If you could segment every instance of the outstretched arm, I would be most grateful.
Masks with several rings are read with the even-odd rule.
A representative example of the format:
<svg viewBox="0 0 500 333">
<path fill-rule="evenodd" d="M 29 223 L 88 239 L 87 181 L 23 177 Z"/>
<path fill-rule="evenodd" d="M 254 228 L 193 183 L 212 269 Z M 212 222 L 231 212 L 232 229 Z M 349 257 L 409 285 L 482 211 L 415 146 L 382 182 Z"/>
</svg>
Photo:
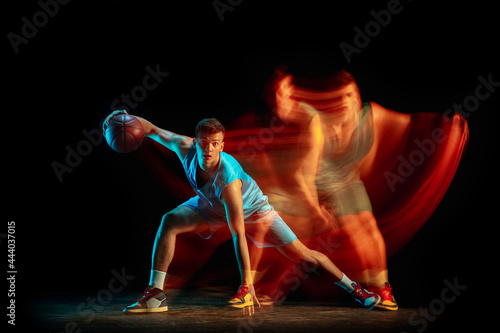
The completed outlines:
<svg viewBox="0 0 500 333">
<path fill-rule="evenodd" d="M 193 144 L 193 138 L 188 136 L 180 135 L 156 126 L 147 120 L 140 117 L 135 117 L 140 121 L 144 128 L 146 136 L 154 140 L 163 145 L 169 149 L 175 152 L 182 161 L 185 156 L 189 151 Z"/>
<path fill-rule="evenodd" d="M 319 162 L 322 158 L 322 151 L 324 140 L 319 115 L 315 115 L 306 128 L 298 133 L 299 137 L 298 153 L 296 157 L 289 160 L 294 170 L 289 180 L 290 192 L 295 194 L 300 198 L 310 214 L 312 218 L 322 219 L 325 223 L 327 219 L 320 207 L 315 180 L 320 166 Z"/>
<path fill-rule="evenodd" d="M 176 153 L 181 160 L 182 161 L 185 156 L 189 151 L 193 144 L 193 138 L 191 137 L 180 135 L 156 126 L 149 121 L 143 118 L 135 116 L 141 123 L 143 127 L 145 132 L 145 136 L 150 138 L 158 142 Z M 128 113 L 124 110 L 117 110 L 110 113 L 105 120 L 103 126 L 104 131 L 109 123 L 109 120 L 115 116 L 121 113 Z"/>
<path fill-rule="evenodd" d="M 244 222 L 242 193 L 241 192 L 242 184 L 241 180 L 238 179 L 229 184 L 220 195 L 225 208 L 229 226 L 232 235 L 235 248 L 235 252 L 239 267 L 242 280 L 242 284 L 245 283 L 249 286 L 249 291 L 259 306 L 260 305 L 255 295 L 251 273 L 250 260 L 247 241 L 246 239 Z M 251 315 L 255 312 L 252 305 L 249 310 L 249 314 Z"/>
</svg>

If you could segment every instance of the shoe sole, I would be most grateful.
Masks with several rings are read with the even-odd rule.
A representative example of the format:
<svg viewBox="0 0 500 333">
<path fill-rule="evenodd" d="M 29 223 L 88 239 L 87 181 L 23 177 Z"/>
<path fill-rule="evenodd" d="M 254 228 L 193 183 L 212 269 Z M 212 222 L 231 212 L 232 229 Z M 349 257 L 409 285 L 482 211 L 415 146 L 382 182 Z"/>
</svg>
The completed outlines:
<svg viewBox="0 0 500 333">
<path fill-rule="evenodd" d="M 167 312 L 168 310 L 168 306 L 164 306 L 164 307 L 155 308 L 137 309 L 124 309 L 123 312 L 129 314 L 150 313 L 156 313 Z"/>
<path fill-rule="evenodd" d="M 228 304 L 229 307 L 236 308 L 242 308 L 250 306 L 254 304 L 252 300 L 251 302 L 242 303 L 234 304 Z"/>
<path fill-rule="evenodd" d="M 398 309 L 398 305 L 396 304 L 384 304 L 384 302 L 380 302 L 377 306 L 376 305 L 377 309 L 392 311 L 397 311 Z"/>
<path fill-rule="evenodd" d="M 373 309 L 381 303 L 381 298 L 379 297 L 377 297 L 377 301 L 369 307 L 364 306 L 366 307 L 364 308 L 371 310 Z"/>
</svg>

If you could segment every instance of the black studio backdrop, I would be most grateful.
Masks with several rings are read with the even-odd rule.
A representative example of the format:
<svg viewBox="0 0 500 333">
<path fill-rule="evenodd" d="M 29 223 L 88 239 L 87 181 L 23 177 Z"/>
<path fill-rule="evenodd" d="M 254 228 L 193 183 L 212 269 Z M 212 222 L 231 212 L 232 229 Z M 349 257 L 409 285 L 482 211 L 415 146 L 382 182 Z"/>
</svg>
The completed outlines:
<svg viewBox="0 0 500 333">
<path fill-rule="evenodd" d="M 124 267 L 137 277 L 129 286 L 129 291 L 139 291 L 147 283 L 153 237 L 162 215 L 179 204 L 174 190 L 161 185 L 136 154 L 118 155 L 103 142 L 96 144 L 96 131 L 104 117 L 115 107 L 129 110 L 175 132 L 191 135 L 197 122 L 203 117 L 214 116 L 229 122 L 248 110 L 267 113 L 262 95 L 263 87 L 277 66 L 285 64 L 301 75 L 319 75 L 343 68 L 352 72 L 358 81 L 363 100 L 376 102 L 390 109 L 405 112 L 443 112 L 475 92 L 480 76 L 500 82 L 494 6 L 470 1 L 372 1 L 368 2 L 284 1 L 225 1 L 171 2 L 107 0 L 63 3 L 47 7 L 34 0 L 10 5 L 4 13 L 4 92 L 3 163 L 6 167 L 3 182 L 6 195 L 4 224 L 0 232 L 7 233 L 6 220 L 16 220 L 18 280 L 19 295 L 26 298 L 30 292 L 94 292 L 106 286 L 114 271 Z M 491 91 L 490 97 L 480 102 L 468 118 L 471 140 L 463 161 L 451 186 L 435 213 L 415 238 L 389 262 L 391 279 L 402 305 L 425 306 L 441 292 L 444 279 L 459 281 L 469 286 L 461 304 L 476 301 L 478 276 L 492 274 L 491 267 L 482 267 L 481 261 L 490 249 L 489 234 L 494 233 L 495 172 L 492 165 L 497 143 L 494 112 L 498 110 L 498 92 Z M 72 156 L 80 148 L 80 158 Z"/>
</svg>

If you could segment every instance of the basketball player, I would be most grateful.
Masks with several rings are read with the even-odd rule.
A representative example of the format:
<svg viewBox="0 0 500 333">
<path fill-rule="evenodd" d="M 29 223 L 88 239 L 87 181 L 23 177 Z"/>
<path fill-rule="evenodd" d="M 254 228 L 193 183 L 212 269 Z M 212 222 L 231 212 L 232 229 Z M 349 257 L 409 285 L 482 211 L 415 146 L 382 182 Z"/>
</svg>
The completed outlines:
<svg viewBox="0 0 500 333">
<path fill-rule="evenodd" d="M 198 194 L 163 216 L 154 243 L 151 274 L 149 284 L 139 301 L 123 309 L 127 313 L 152 313 L 168 311 L 167 301 L 163 289 L 167 272 L 174 255 L 176 236 L 181 233 L 194 232 L 207 238 L 219 228 L 229 226 L 233 240 L 241 277 L 241 285 L 237 293 L 229 302 L 230 307 L 247 309 L 249 315 L 254 314 L 254 301 L 260 307 L 253 284 L 246 236 L 260 247 L 276 247 L 283 255 L 296 262 L 305 261 L 323 269 L 331 274 L 333 282 L 347 291 L 365 308 L 372 309 L 381 301 L 379 296 L 364 289 L 357 283 L 352 281 L 344 274 L 323 254 L 305 247 L 272 207 L 254 180 L 245 172 L 234 158 L 223 151 L 225 130 L 222 124 L 214 118 L 204 119 L 197 125 L 194 138 L 177 134 L 157 127 L 147 120 L 137 117 L 141 121 L 146 136 L 158 142 L 176 153 L 181 161 L 190 184 Z M 104 122 L 104 130 L 111 118 L 117 114 L 127 112 L 120 110 L 109 115 Z"/>
<path fill-rule="evenodd" d="M 362 103 L 358 86 L 353 76 L 344 69 L 329 76 L 318 79 L 293 78 L 290 74 L 282 79 L 276 93 L 279 111 L 286 113 L 308 114 L 311 124 L 316 123 L 316 127 L 310 126 L 309 131 L 317 132 L 318 139 L 315 144 L 320 148 L 309 150 L 318 152 L 316 156 L 311 156 L 311 160 L 321 160 L 321 165 L 316 176 L 316 183 L 319 199 L 335 207 L 334 216 L 352 246 L 350 250 L 359 259 L 363 277 L 359 277 L 368 288 L 381 296 L 381 302 L 376 307 L 388 310 L 397 310 L 398 306 L 388 282 L 388 277 L 385 242 L 372 211 L 372 206 L 365 187 L 360 178 L 360 170 L 363 162 L 369 160 L 375 136 L 375 123 L 382 130 L 380 118 L 389 112 L 376 103 Z M 403 124 L 409 121 L 410 115 L 390 113 L 392 120 L 397 119 Z"/>
</svg>

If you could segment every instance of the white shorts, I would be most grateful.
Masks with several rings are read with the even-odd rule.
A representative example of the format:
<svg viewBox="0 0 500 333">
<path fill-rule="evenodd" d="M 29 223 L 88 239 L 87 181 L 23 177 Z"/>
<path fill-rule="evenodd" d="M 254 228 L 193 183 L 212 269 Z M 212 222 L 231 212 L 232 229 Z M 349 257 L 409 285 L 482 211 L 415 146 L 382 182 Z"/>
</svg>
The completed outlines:
<svg viewBox="0 0 500 333">
<path fill-rule="evenodd" d="M 271 211 L 267 209 L 258 211 L 245 218 L 245 233 L 259 248 L 268 247 L 279 247 L 287 245 L 294 241 L 298 238 L 273 208 Z M 210 228 L 210 235 L 202 238 L 208 239 L 217 230 L 222 227 L 228 227 L 227 217 L 221 217 L 216 214 L 201 200 L 199 196 L 194 196 L 179 206 L 185 206 L 193 210 L 206 220 Z"/>
</svg>

